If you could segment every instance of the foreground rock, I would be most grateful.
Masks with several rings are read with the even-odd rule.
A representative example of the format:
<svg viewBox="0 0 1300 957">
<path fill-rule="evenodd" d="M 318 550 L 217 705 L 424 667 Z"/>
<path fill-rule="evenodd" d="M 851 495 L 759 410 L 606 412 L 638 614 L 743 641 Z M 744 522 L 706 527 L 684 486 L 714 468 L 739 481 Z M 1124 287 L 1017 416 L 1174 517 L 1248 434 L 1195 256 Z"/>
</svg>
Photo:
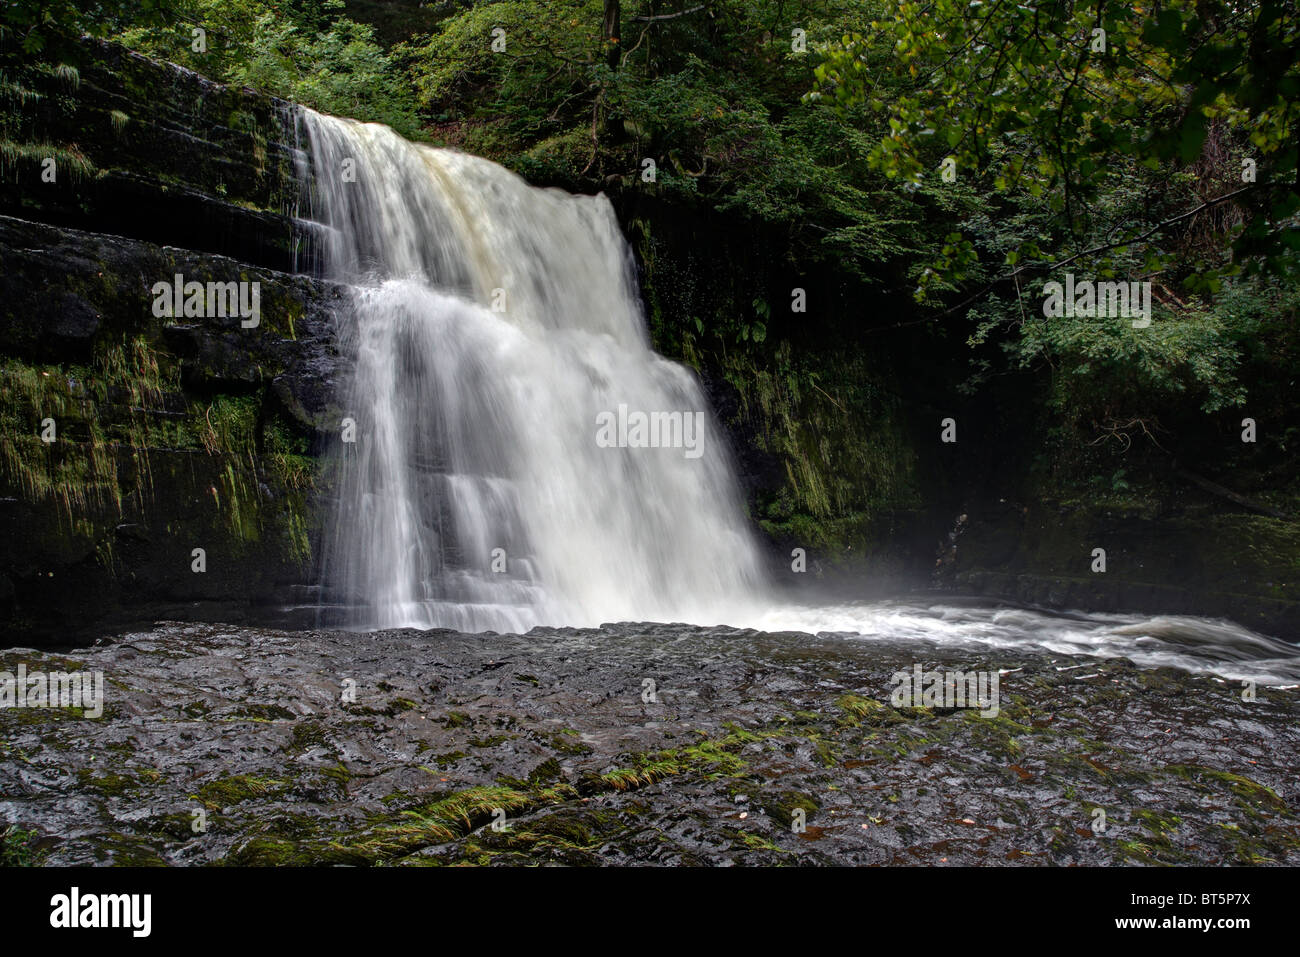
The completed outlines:
<svg viewBox="0 0 1300 957">
<path fill-rule="evenodd" d="M 0 709 L 0 821 L 11 824 L 3 856 L 51 863 L 414 864 L 941 864 L 1300 863 L 1299 691 L 1265 688 L 1248 704 L 1235 683 L 1168 670 L 1142 671 L 1129 664 L 1000 652 L 984 657 L 826 637 L 659 625 L 535 631 L 523 637 L 404 631 L 370 635 L 272 632 L 215 625 L 165 624 L 66 655 L 20 650 L 0 652 L 0 671 L 102 669 L 107 687 L 103 717 L 92 721 L 71 710 Z M 919 662 L 927 667 L 1002 670 L 1000 711 L 896 709 L 889 704 L 890 676 Z M 354 681 L 355 703 L 339 702 Z"/>
</svg>

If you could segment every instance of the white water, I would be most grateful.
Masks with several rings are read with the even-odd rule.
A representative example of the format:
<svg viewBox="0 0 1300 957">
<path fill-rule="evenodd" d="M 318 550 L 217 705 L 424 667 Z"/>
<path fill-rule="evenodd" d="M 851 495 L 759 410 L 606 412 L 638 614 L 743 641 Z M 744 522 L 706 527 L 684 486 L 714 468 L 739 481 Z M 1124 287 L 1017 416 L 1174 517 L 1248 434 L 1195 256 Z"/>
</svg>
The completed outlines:
<svg viewBox="0 0 1300 957">
<path fill-rule="evenodd" d="M 1021 607 L 895 601 L 818 606 L 776 605 L 757 611 L 744 624 L 760 630 L 844 635 L 852 639 L 905 642 L 912 646 L 957 646 L 981 653 L 999 649 L 1032 648 L 1060 655 L 1083 655 L 1102 659 L 1125 658 L 1143 667 L 1174 667 L 1235 680 L 1249 679 L 1264 684 L 1294 686 L 1300 682 L 1300 658 L 1295 647 L 1228 621 L 1176 615 L 1143 616 L 1108 613 L 1056 613 Z"/>
<path fill-rule="evenodd" d="M 325 257 L 332 277 L 355 285 L 356 310 L 346 334 L 357 357 L 352 414 L 357 424 L 356 443 L 345 447 L 341 506 L 326 573 L 336 592 L 356 608 L 355 624 L 368 627 L 449 627 L 464 630 L 525 630 L 537 624 L 592 625 L 611 620 L 728 620 L 753 604 L 760 579 L 756 552 L 740 508 L 726 450 L 693 374 L 650 350 L 629 252 L 608 200 L 534 188 L 496 164 L 469 155 L 411 144 L 386 128 L 304 112 L 316 182 L 315 217 L 331 227 Z M 699 414 L 701 455 L 692 458 L 684 448 L 605 448 L 597 444 L 597 415 L 628 411 Z M 506 572 L 494 571 L 493 550 L 503 549 Z M 355 182 L 345 180 L 346 160 L 354 160 Z"/>
<path fill-rule="evenodd" d="M 693 375 L 650 350 L 629 251 L 607 200 L 535 188 L 489 160 L 408 143 L 387 128 L 302 111 L 315 177 L 314 217 L 329 227 L 324 256 L 330 276 L 353 287 L 354 310 L 341 321 L 341 337 L 357 361 L 350 413 L 356 422 L 356 442 L 343 447 L 339 509 L 327 550 L 326 585 L 354 627 L 524 631 L 538 625 L 589 627 L 612 621 L 676 621 L 968 646 L 974 649 L 1033 646 L 1050 652 L 1114 657 L 1278 683 L 1300 680 L 1296 649 L 1226 622 L 1173 616 L 1056 615 L 1026 610 L 891 602 L 802 608 L 772 599 L 745 521 L 723 441 Z M 704 428 L 699 459 L 678 448 L 604 448 L 597 443 L 597 416 L 624 405 L 632 411 L 697 413 Z M 493 570 L 494 549 L 504 552 L 505 572 Z M 504 311 L 493 310 L 495 290 L 504 291 Z"/>
</svg>

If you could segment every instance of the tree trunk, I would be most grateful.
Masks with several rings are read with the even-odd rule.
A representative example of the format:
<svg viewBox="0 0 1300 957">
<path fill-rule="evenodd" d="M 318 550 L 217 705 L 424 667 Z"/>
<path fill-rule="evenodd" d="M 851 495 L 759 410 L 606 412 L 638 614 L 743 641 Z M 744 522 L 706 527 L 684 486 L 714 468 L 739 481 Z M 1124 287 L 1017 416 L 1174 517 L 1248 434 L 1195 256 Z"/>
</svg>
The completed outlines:
<svg viewBox="0 0 1300 957">
<path fill-rule="evenodd" d="M 620 0 L 604 0 L 604 10 L 602 35 L 606 48 L 606 58 L 608 66 L 612 69 L 617 69 L 621 55 L 621 17 Z"/>
</svg>

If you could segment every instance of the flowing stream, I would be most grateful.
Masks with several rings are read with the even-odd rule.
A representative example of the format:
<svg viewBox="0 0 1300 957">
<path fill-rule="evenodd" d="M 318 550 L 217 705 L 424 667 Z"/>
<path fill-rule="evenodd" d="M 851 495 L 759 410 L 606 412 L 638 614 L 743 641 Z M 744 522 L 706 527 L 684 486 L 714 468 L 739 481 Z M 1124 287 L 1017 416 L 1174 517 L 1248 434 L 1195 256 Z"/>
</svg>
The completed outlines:
<svg viewBox="0 0 1300 957">
<path fill-rule="evenodd" d="M 312 215 L 324 228 L 326 274 L 353 288 L 353 309 L 340 318 L 340 336 L 356 363 L 350 409 L 355 433 L 341 444 L 339 503 L 326 551 L 325 592 L 350 627 L 522 632 L 537 626 L 594 627 L 608 621 L 671 621 L 976 646 L 1037 646 L 1053 652 L 1129 657 L 1143 666 L 1168 665 L 1275 682 L 1300 681 L 1296 648 L 1228 623 L 1168 616 L 1060 615 L 1030 610 L 900 602 L 801 608 L 774 600 L 743 510 L 723 437 L 692 374 L 650 348 L 630 252 L 607 199 L 536 188 L 489 160 L 408 142 L 386 127 L 302 111 L 299 117 L 309 142 Z"/>
</svg>

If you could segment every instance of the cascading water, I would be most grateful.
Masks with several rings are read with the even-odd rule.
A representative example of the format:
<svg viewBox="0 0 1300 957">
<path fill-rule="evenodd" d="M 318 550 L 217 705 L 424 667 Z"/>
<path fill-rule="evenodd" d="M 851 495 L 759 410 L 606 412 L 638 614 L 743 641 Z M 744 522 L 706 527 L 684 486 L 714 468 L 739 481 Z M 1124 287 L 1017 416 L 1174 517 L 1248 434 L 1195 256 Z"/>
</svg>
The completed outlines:
<svg viewBox="0 0 1300 957">
<path fill-rule="evenodd" d="M 537 189 L 498 165 L 469 155 L 412 144 L 387 128 L 303 111 L 314 176 L 314 214 L 328 229 L 323 253 L 329 275 L 354 287 L 355 308 L 341 333 L 356 362 L 350 417 L 356 421 L 355 442 L 342 445 L 339 512 L 328 554 L 327 587 L 354 610 L 354 626 L 524 630 L 537 624 L 589 625 L 612 620 L 729 621 L 752 602 L 760 572 L 722 440 L 713 428 L 703 394 L 689 371 L 654 354 L 649 345 L 629 253 L 608 200 Z M 674 425 L 675 447 L 617 447 L 636 435 L 615 425 L 600 442 L 602 416 L 626 420 L 639 413 Z"/>
<path fill-rule="evenodd" d="M 584 627 L 615 621 L 677 621 L 782 631 L 831 632 L 873 640 L 991 648 L 1032 645 L 1051 653 L 1128 657 L 1144 665 L 1168 665 L 1272 682 L 1300 681 L 1300 660 L 1293 647 L 1225 622 L 1168 616 L 1056 615 L 1031 610 L 900 602 L 803 607 L 772 601 L 740 505 L 728 455 L 693 376 L 650 350 L 628 249 L 608 200 L 534 188 L 489 160 L 409 143 L 388 128 L 301 111 L 309 142 L 314 216 L 323 226 L 326 273 L 353 289 L 353 309 L 339 316 L 341 342 L 356 364 L 349 411 L 356 441 L 341 443 L 338 513 L 326 549 L 325 587 L 352 626 L 524 631 L 536 625 Z M 668 447 L 638 447 L 631 421 L 634 415 L 678 416 Z"/>
</svg>

